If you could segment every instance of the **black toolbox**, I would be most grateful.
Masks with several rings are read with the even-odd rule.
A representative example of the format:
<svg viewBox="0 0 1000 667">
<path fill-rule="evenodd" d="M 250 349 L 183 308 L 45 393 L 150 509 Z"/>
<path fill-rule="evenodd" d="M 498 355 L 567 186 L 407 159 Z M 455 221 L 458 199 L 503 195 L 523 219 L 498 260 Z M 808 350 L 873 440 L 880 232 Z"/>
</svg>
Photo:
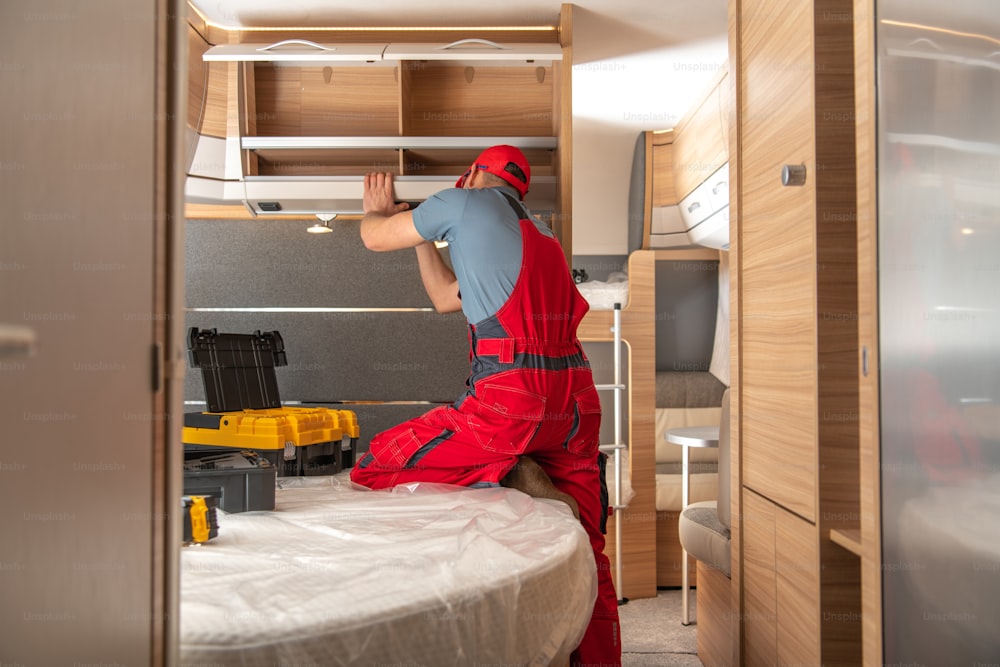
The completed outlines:
<svg viewBox="0 0 1000 667">
<path fill-rule="evenodd" d="M 250 451 L 224 451 L 226 452 L 205 453 L 189 458 L 186 453 L 184 465 L 184 495 L 189 496 L 207 496 L 215 498 L 219 509 L 228 513 L 263 510 L 273 510 L 275 506 L 276 468 L 267 460 Z"/>
</svg>

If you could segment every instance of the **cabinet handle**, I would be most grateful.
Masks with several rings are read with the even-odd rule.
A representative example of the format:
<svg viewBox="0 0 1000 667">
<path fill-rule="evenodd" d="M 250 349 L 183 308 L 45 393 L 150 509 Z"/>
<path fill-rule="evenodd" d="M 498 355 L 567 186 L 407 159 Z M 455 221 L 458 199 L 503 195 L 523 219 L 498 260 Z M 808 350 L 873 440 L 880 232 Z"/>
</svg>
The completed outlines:
<svg viewBox="0 0 1000 667">
<path fill-rule="evenodd" d="M 721 181 L 713 188 L 712 193 L 715 194 L 719 194 L 719 191 L 723 188 L 728 186 L 728 182 L 726 181 Z"/>
<path fill-rule="evenodd" d="M 456 41 L 442 47 L 438 47 L 442 50 L 447 50 L 456 47 L 471 44 L 483 46 L 489 46 L 499 50 L 509 49 L 510 48 L 489 40 L 478 38 L 469 38 Z"/>
<path fill-rule="evenodd" d="M 700 208 L 700 202 L 695 201 L 688 208 L 689 213 L 692 213 L 699 208 Z"/>
<path fill-rule="evenodd" d="M 806 180 L 806 168 L 804 164 L 798 165 L 784 165 L 782 169 L 781 180 L 783 186 L 801 186 L 805 184 Z"/>
<path fill-rule="evenodd" d="M 287 39 L 255 50 L 263 52 L 282 46 L 295 45 L 306 46 L 325 51 L 335 51 L 336 47 L 328 47 L 308 40 L 298 39 Z"/>
<path fill-rule="evenodd" d="M 0 324 L 0 359 L 19 358 L 31 357 L 35 353 L 37 338 L 35 331 L 31 328 L 19 325 Z"/>
</svg>

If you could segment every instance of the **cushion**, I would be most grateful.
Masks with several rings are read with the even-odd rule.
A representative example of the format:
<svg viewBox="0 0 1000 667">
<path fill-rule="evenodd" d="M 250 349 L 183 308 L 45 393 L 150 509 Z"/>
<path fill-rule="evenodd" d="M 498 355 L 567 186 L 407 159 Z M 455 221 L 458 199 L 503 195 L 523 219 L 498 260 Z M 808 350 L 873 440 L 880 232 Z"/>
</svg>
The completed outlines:
<svg viewBox="0 0 1000 667">
<path fill-rule="evenodd" d="M 726 386 L 710 373 L 705 371 L 657 371 L 656 376 L 656 406 L 663 408 L 688 408 L 715 407 L 721 405 L 721 399 Z"/>
<path fill-rule="evenodd" d="M 727 577 L 731 576 L 730 557 L 730 530 L 719 521 L 716 501 L 705 501 L 691 504 L 681 514 L 679 521 L 679 537 L 682 546 L 691 556 L 723 572 Z"/>
<path fill-rule="evenodd" d="M 657 464 L 656 485 L 656 491 L 655 504 L 657 511 L 667 511 L 680 512 L 682 505 L 681 501 L 682 491 L 682 476 L 680 472 L 681 464 Z M 693 463 L 690 477 L 689 496 L 689 503 L 717 499 L 717 492 L 718 476 L 714 469 L 716 464 L 701 464 Z M 660 472 L 665 469 L 672 472 Z"/>
<path fill-rule="evenodd" d="M 682 447 L 667 441 L 665 436 L 667 431 L 673 428 L 714 424 L 719 424 L 721 417 L 721 407 L 706 407 L 704 408 L 657 408 L 655 412 L 655 423 L 654 440 L 656 453 L 655 457 L 656 463 L 678 463 L 678 472 L 680 463 L 682 459 Z M 689 451 L 691 464 L 698 462 L 717 462 L 718 452 L 716 448 L 690 447 Z"/>
</svg>

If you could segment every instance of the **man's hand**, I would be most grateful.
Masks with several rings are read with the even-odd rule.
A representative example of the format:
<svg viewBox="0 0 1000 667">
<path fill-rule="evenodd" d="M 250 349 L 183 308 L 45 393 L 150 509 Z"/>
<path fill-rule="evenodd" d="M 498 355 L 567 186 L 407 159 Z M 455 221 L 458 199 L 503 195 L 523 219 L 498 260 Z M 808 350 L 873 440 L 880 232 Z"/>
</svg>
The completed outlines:
<svg viewBox="0 0 1000 667">
<path fill-rule="evenodd" d="M 408 209 L 410 205 L 406 202 L 396 203 L 394 193 L 393 176 L 391 172 L 366 173 L 364 185 L 363 209 L 365 214 L 374 213 L 387 217 Z"/>
<path fill-rule="evenodd" d="M 396 203 L 394 198 L 393 177 L 392 173 L 366 173 L 364 184 L 364 196 L 363 200 L 364 214 L 362 218 L 360 229 L 362 241 L 368 249 L 376 251 L 389 251 L 412 247 L 425 242 L 414 226 L 412 213 L 407 202 Z"/>
</svg>

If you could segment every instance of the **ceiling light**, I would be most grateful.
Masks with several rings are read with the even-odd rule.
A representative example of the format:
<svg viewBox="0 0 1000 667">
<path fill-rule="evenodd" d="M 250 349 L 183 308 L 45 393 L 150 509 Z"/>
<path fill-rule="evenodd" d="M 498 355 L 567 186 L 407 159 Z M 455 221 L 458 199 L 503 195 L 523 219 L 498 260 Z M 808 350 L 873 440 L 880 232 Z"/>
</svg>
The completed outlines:
<svg viewBox="0 0 1000 667">
<path fill-rule="evenodd" d="M 318 222 L 315 223 L 307 228 L 307 232 L 314 234 L 328 233 L 333 231 L 329 224 L 336 217 L 336 213 L 317 213 Z"/>
</svg>

